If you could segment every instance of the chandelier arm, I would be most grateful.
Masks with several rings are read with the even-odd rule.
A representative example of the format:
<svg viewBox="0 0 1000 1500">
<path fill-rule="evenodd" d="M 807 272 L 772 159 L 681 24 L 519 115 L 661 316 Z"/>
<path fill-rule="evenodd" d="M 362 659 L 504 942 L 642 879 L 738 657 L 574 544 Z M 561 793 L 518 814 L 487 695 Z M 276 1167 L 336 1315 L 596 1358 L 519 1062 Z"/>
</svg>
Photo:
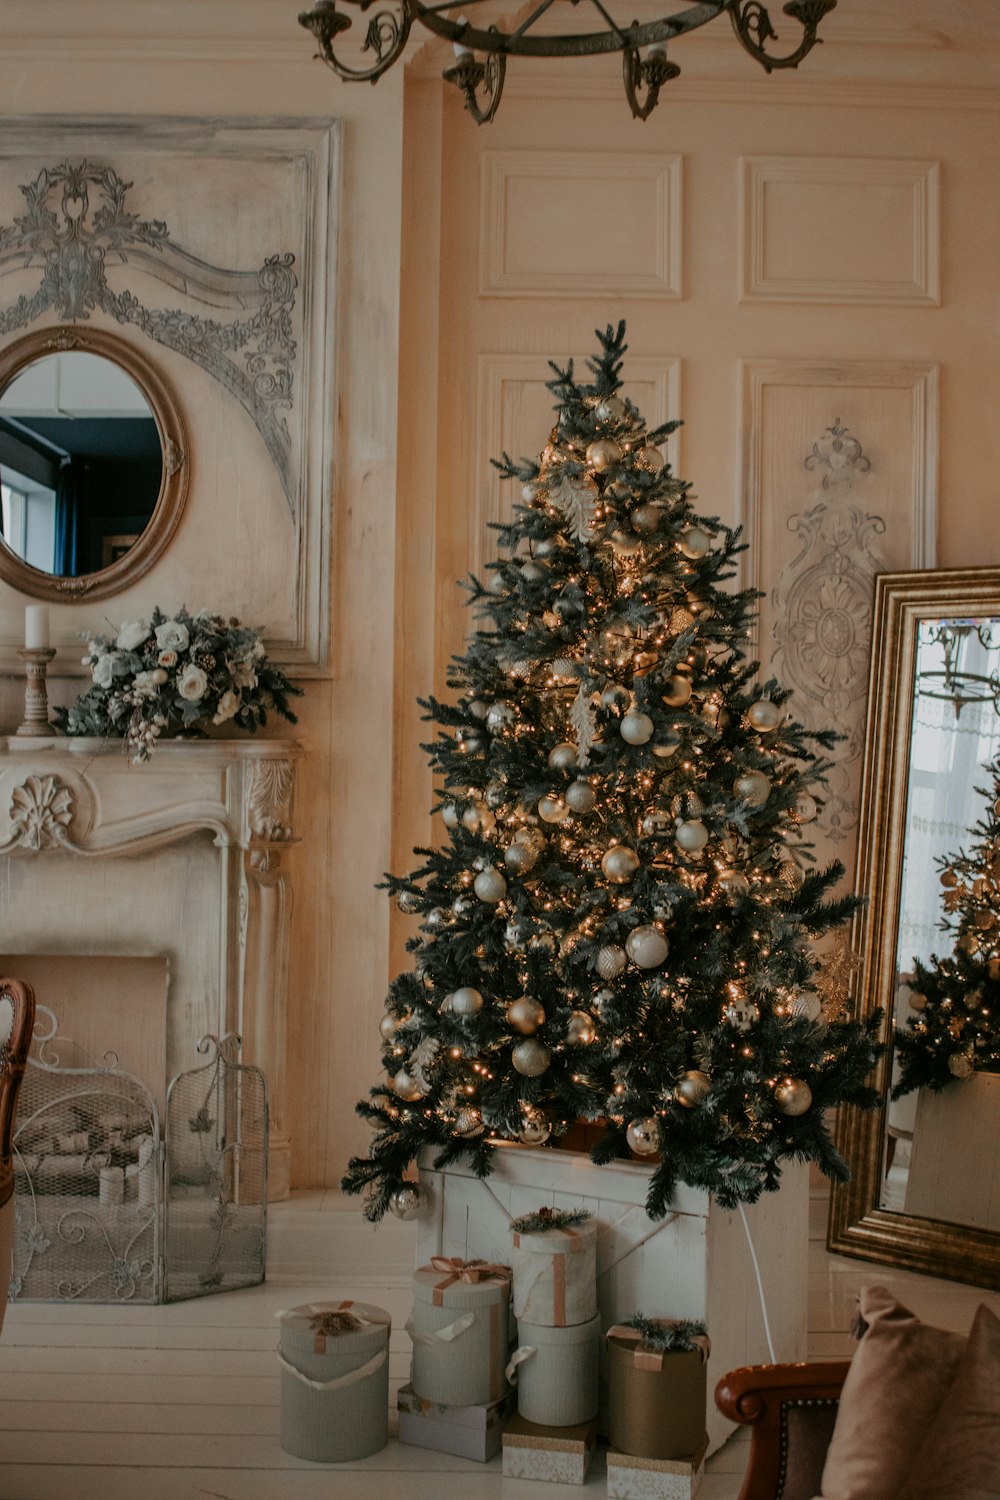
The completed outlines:
<svg viewBox="0 0 1000 1500">
<path fill-rule="evenodd" d="M 605 8 L 600 0 L 591 0 L 591 3 L 600 16 L 606 21 L 609 27 L 619 39 L 619 45 L 625 48 L 628 44 L 627 38 L 613 18 Z M 639 23 L 633 22 L 633 28 Z"/>
<path fill-rule="evenodd" d="M 778 40 L 778 35 L 771 23 L 768 11 L 762 0 L 727 0 L 727 6 L 734 31 L 743 46 L 769 73 L 777 69 L 795 68 L 821 39 L 816 36 L 817 27 L 825 15 L 836 6 L 836 0 L 788 0 L 783 7 L 783 13 L 800 22 L 803 28 L 803 36 L 797 48 L 787 56 L 775 56 L 766 51 L 768 42 Z"/>
<path fill-rule="evenodd" d="M 606 32 L 565 35 L 520 35 L 512 46 L 512 37 L 493 28 L 487 31 L 475 29 L 467 20 L 461 23 L 447 18 L 438 5 L 425 5 L 422 0 L 404 0 L 412 17 L 442 39 L 462 45 L 475 52 L 548 57 L 593 55 L 622 50 L 623 44 L 638 47 L 668 42 L 713 20 L 726 10 L 732 0 L 702 0 L 679 14 L 641 25 Z M 454 0 L 448 9 L 458 8 L 462 0 Z"/>
<path fill-rule="evenodd" d="M 300 14 L 299 22 L 315 36 L 320 48 L 319 56 L 343 80 L 376 82 L 398 59 L 405 48 L 413 18 L 409 0 L 394 0 L 399 13 L 398 17 L 387 10 L 379 11 L 369 22 L 363 50 L 376 52 L 376 63 L 368 68 L 355 68 L 342 61 L 333 50 L 333 41 L 338 34 L 352 26 L 350 18 L 336 11 L 332 0 L 319 0 L 313 11 Z M 367 11 L 370 0 L 359 8 Z"/>
<path fill-rule="evenodd" d="M 680 67 L 666 58 L 665 53 L 651 53 L 642 59 L 636 47 L 626 47 L 623 51 L 623 76 L 626 95 L 633 117 L 642 120 L 647 119 L 658 102 L 660 90 L 664 83 L 680 74 Z M 639 99 L 641 87 L 645 88 L 645 99 Z"/>
<path fill-rule="evenodd" d="M 518 40 L 551 6 L 554 0 L 542 0 L 539 5 L 511 35 L 511 41 Z"/>
<path fill-rule="evenodd" d="M 471 53 L 443 72 L 444 80 L 457 86 L 463 92 L 465 107 L 479 125 L 490 123 L 495 115 L 501 99 L 505 75 L 506 59 L 503 53 L 493 52 L 481 63 Z M 485 100 L 481 106 L 477 96 L 480 88 L 485 89 Z"/>
</svg>

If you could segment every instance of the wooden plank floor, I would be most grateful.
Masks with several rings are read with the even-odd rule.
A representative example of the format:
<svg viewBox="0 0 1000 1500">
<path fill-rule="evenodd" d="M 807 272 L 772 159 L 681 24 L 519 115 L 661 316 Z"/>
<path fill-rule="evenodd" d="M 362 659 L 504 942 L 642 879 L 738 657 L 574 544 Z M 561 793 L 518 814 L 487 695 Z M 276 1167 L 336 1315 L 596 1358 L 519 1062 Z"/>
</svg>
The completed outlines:
<svg viewBox="0 0 1000 1500">
<path fill-rule="evenodd" d="M 409 1342 L 403 1330 L 410 1299 L 405 1277 L 373 1281 L 269 1281 L 260 1288 L 169 1306 L 146 1307 L 20 1303 L 9 1308 L 0 1347 L 0 1500 L 313 1500 L 554 1500 L 552 1486 L 502 1479 L 499 1458 L 484 1466 L 390 1441 L 381 1454 L 351 1465 L 315 1466 L 280 1449 L 276 1316 L 283 1309 L 303 1302 L 347 1295 L 379 1303 L 391 1312 L 390 1378 L 392 1396 L 408 1374 Z M 815 1242 L 810 1247 L 810 1357 L 842 1357 L 852 1346 L 847 1334 L 859 1285 L 881 1280 L 927 1321 L 966 1332 L 977 1304 L 984 1299 L 1000 1314 L 1000 1295 L 830 1256 Z M 699 1500 L 735 1500 L 745 1460 L 745 1434 L 739 1434 L 712 1458 Z M 599 1461 L 585 1488 L 589 1494 L 604 1493 L 604 1468 Z"/>
</svg>

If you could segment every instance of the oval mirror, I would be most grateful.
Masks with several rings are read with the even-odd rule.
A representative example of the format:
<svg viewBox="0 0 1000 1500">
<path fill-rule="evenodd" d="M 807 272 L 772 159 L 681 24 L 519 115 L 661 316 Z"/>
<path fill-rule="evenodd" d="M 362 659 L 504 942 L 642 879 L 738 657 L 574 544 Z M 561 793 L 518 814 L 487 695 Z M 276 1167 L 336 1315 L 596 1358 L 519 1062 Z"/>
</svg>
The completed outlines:
<svg viewBox="0 0 1000 1500">
<path fill-rule="evenodd" d="M 24 594 L 47 599 L 99 598 L 118 592 L 144 574 L 166 547 L 179 522 L 186 496 L 187 466 L 183 430 L 174 398 L 153 366 L 129 344 L 106 332 L 73 328 L 41 330 L 17 341 L 0 352 L 0 577 Z"/>
</svg>

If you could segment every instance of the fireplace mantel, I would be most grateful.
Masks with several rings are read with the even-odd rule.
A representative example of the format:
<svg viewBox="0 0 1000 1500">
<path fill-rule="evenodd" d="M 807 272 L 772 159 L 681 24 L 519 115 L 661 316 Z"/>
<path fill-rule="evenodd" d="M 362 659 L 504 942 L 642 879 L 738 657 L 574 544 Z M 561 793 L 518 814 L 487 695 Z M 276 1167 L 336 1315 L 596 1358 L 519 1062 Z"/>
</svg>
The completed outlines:
<svg viewBox="0 0 1000 1500">
<path fill-rule="evenodd" d="M 87 738 L 17 738 L 0 738 L 0 855 L 8 869 L 0 887 L 0 946 L 5 952 L 168 954 L 172 983 L 166 1022 L 171 1072 L 190 1065 L 193 1046 L 205 1032 L 237 1031 L 243 1036 L 244 1058 L 266 1072 L 270 1105 L 269 1197 L 286 1198 L 289 1191 L 290 1143 L 286 1128 L 288 947 L 292 897 L 288 854 L 296 842 L 293 827 L 294 764 L 302 749 L 295 741 L 256 738 L 161 741 L 149 762 L 132 766 L 121 743 Z M 71 1006 L 60 996 L 54 1008 L 68 1022 Z"/>
</svg>

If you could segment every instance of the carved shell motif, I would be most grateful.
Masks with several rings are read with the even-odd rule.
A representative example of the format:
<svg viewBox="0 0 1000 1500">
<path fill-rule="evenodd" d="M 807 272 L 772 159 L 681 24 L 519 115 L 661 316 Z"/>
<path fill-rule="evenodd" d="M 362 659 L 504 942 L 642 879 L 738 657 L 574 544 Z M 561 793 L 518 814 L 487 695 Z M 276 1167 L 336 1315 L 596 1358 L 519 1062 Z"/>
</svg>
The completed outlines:
<svg viewBox="0 0 1000 1500">
<path fill-rule="evenodd" d="M 248 823 L 253 836 L 275 842 L 291 840 L 290 807 L 294 776 L 293 764 L 289 761 L 265 760 L 253 762 L 248 798 Z"/>
<path fill-rule="evenodd" d="M 10 843 L 34 850 L 65 846 L 68 841 L 66 831 L 74 817 L 74 800 L 72 791 L 54 775 L 40 777 L 32 775 L 14 789 L 10 802 L 11 832 Z"/>
</svg>

